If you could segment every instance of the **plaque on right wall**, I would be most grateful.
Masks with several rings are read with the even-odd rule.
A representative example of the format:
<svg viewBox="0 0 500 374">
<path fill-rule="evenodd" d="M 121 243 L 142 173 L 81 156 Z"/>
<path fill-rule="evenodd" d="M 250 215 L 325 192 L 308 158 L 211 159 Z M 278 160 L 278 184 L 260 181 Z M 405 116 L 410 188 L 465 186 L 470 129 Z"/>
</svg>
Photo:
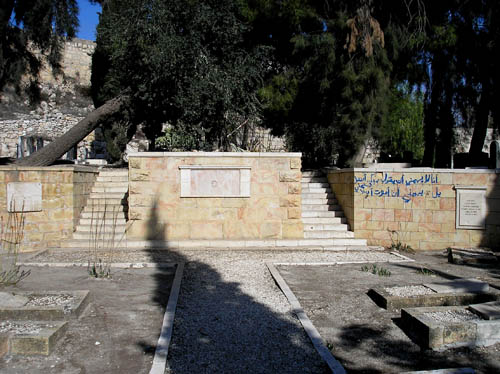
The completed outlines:
<svg viewBox="0 0 500 374">
<path fill-rule="evenodd" d="M 456 192 L 456 229 L 485 229 L 486 211 L 486 187 L 468 186 L 455 186 Z"/>
</svg>

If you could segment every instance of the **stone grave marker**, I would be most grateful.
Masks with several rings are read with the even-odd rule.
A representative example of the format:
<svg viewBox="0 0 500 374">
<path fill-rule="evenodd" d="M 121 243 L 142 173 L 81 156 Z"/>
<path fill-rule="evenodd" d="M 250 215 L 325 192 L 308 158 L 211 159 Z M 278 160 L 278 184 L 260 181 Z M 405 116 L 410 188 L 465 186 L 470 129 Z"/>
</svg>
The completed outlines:
<svg viewBox="0 0 500 374">
<path fill-rule="evenodd" d="M 455 186 L 456 192 L 456 229 L 485 229 L 486 211 L 486 187 L 466 186 Z"/>
</svg>

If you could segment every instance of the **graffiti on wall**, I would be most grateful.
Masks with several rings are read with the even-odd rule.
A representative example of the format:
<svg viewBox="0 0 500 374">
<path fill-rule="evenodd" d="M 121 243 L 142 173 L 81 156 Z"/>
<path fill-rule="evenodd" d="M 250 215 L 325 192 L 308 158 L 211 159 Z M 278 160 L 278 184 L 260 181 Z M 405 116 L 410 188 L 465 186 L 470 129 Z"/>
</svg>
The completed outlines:
<svg viewBox="0 0 500 374">
<path fill-rule="evenodd" d="M 439 180 L 437 175 L 429 174 L 425 174 L 417 178 L 403 174 L 398 178 L 394 178 L 392 175 L 385 173 L 364 173 L 362 177 L 354 176 L 354 192 L 364 195 L 366 197 L 388 197 L 401 198 L 404 203 L 410 203 L 414 197 L 424 197 L 441 198 L 441 193 L 438 188 Z M 429 185 L 433 186 L 432 191 L 423 188 Z"/>
</svg>

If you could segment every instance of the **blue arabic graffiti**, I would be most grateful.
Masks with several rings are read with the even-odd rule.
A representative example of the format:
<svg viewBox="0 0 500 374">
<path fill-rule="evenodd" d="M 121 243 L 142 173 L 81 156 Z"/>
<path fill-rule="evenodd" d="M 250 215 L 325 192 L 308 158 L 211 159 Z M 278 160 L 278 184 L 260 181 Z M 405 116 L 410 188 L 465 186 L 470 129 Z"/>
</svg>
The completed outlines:
<svg viewBox="0 0 500 374">
<path fill-rule="evenodd" d="M 423 189 L 418 186 L 439 184 L 438 175 L 426 174 L 418 178 L 408 177 L 403 174 L 400 178 L 396 178 L 384 172 L 381 177 L 374 173 L 364 173 L 362 177 L 354 176 L 354 189 L 355 193 L 360 193 L 366 197 L 370 196 L 381 197 L 390 197 L 401 198 L 405 203 L 409 203 L 414 197 L 422 197 L 427 195 Z M 441 198 L 441 193 L 436 185 L 432 192 L 432 198 Z M 408 187 L 405 193 L 401 192 L 401 187 Z"/>
</svg>

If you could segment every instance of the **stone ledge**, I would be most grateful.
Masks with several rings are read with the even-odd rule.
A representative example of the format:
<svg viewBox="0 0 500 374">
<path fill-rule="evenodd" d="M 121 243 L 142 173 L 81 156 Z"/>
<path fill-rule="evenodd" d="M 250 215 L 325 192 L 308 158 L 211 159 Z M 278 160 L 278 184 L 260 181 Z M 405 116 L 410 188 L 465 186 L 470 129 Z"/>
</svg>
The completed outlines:
<svg viewBox="0 0 500 374">
<path fill-rule="evenodd" d="M 138 157 L 146 158 L 157 157 L 209 157 L 213 158 L 220 157 L 253 158 L 279 158 L 302 157 L 302 153 L 260 152 L 133 152 L 129 154 L 129 158 Z"/>
<path fill-rule="evenodd" d="M 4 334 L 0 334 L 0 358 L 3 353 L 7 353 L 14 355 L 41 355 L 48 356 L 52 351 L 58 339 L 63 335 L 67 328 L 67 322 L 50 322 L 50 327 L 45 327 L 41 329 L 41 331 L 35 334 L 16 334 L 10 333 Z M 42 325 L 47 325 L 47 322 L 34 321 L 30 321 L 30 323 Z M 1 350 L 7 345 L 8 352 Z M 17 321 L 10 321 L 14 323 Z"/>
</svg>

